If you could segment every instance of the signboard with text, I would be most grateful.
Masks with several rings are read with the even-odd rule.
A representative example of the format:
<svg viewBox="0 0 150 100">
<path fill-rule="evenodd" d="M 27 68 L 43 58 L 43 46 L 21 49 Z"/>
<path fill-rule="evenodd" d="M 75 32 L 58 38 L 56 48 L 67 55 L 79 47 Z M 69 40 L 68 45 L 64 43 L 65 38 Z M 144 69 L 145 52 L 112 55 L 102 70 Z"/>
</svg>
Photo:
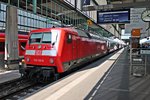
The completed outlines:
<svg viewBox="0 0 150 100">
<path fill-rule="evenodd" d="M 85 5 L 90 5 L 90 0 L 82 0 L 84 6 Z"/>
<path fill-rule="evenodd" d="M 130 10 L 128 9 L 126 10 L 122 10 L 108 11 L 98 11 L 97 14 L 97 23 L 100 24 L 115 23 L 130 23 Z"/>
</svg>

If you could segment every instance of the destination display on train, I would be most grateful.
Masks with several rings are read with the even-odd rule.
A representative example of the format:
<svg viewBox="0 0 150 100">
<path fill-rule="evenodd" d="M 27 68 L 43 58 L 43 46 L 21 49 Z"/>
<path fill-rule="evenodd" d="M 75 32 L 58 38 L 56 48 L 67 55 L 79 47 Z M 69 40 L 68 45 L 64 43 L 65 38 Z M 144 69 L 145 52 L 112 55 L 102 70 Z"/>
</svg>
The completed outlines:
<svg viewBox="0 0 150 100">
<path fill-rule="evenodd" d="M 98 24 L 113 23 L 130 23 L 130 11 L 129 10 L 125 10 L 123 11 L 110 11 L 104 12 L 98 11 L 97 16 L 97 22 Z"/>
</svg>

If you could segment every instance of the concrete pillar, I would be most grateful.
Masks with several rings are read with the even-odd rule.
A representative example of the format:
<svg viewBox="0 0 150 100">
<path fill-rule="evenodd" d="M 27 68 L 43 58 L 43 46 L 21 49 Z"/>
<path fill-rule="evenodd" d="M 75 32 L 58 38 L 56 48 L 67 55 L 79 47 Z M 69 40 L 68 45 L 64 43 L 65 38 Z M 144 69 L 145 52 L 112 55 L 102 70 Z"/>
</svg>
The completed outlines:
<svg viewBox="0 0 150 100">
<path fill-rule="evenodd" d="M 17 23 L 18 25 L 17 12 L 17 8 L 12 6 L 8 5 L 6 11 L 6 23 L 5 38 L 5 60 L 7 63 L 5 66 L 5 68 L 9 68 L 12 66 L 9 66 L 10 63 L 15 60 L 18 60 L 19 56 L 18 49 L 18 27 Z"/>
<path fill-rule="evenodd" d="M 33 12 L 36 13 L 37 11 L 36 12 L 37 4 L 37 0 L 32 0 L 33 4 Z"/>
</svg>

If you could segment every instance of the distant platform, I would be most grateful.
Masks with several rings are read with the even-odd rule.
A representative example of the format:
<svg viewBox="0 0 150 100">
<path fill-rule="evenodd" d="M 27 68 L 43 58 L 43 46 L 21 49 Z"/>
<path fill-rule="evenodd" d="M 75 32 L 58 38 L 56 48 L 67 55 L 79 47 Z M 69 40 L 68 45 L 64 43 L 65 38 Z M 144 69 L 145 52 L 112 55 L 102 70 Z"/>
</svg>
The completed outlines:
<svg viewBox="0 0 150 100">
<path fill-rule="evenodd" d="M 20 74 L 18 70 L 12 70 L 8 71 L 0 70 L 0 84 L 6 82 L 19 78 L 20 78 L 21 75 Z"/>
</svg>

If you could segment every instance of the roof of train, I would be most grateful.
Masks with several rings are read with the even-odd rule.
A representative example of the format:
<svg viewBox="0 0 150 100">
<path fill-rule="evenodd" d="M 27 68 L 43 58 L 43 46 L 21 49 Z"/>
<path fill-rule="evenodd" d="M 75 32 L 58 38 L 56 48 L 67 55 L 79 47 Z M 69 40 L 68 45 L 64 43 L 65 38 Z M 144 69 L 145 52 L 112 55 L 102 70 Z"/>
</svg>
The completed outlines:
<svg viewBox="0 0 150 100">
<path fill-rule="evenodd" d="M 28 35 L 26 35 L 18 34 L 19 39 L 20 38 L 27 39 L 28 37 Z M 5 33 L 0 33 L 0 37 L 5 37 Z"/>
<path fill-rule="evenodd" d="M 50 32 L 51 30 L 55 30 L 68 31 L 72 34 L 79 35 L 80 36 L 77 30 L 81 30 L 88 34 L 89 36 L 90 34 L 90 37 L 94 38 L 92 37 L 99 38 L 103 39 L 103 37 L 97 34 L 91 33 L 93 32 L 88 32 L 88 31 L 76 28 L 72 27 L 57 27 L 55 28 L 45 28 L 33 30 L 29 33 L 33 34 L 32 33 L 47 32 Z"/>
<path fill-rule="evenodd" d="M 44 32 L 50 32 L 52 30 L 57 30 L 64 31 L 68 31 L 72 33 L 72 34 L 76 34 L 77 36 L 77 30 L 76 32 L 75 28 L 69 27 L 62 28 L 58 27 L 56 28 L 45 28 L 33 30 L 29 33 L 33 33 Z"/>
</svg>

